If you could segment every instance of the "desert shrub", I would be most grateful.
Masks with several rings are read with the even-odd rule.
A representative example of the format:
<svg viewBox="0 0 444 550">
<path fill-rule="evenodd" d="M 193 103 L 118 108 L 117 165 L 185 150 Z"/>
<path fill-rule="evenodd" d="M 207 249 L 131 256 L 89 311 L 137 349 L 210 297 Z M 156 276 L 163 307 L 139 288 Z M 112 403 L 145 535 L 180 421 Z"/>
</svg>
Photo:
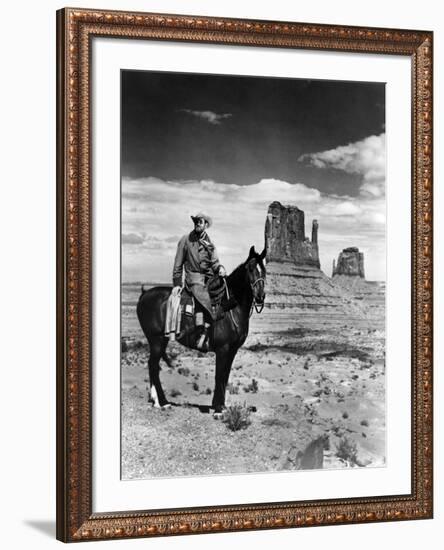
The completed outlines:
<svg viewBox="0 0 444 550">
<path fill-rule="evenodd" d="M 239 394 L 239 387 L 234 385 L 235 384 L 229 383 L 227 387 L 229 393 L 233 395 L 234 394 Z"/>
<path fill-rule="evenodd" d="M 212 392 L 211 388 L 207 387 L 209 388 L 206 388 L 205 393 L 206 395 L 210 395 Z"/>
<path fill-rule="evenodd" d="M 193 382 L 192 386 L 193 390 L 198 391 L 199 391 L 199 385 L 195 382 Z"/>
<path fill-rule="evenodd" d="M 347 411 L 344 411 L 342 415 L 343 420 L 344 419 L 346 419 L 350 416 L 349 415 Z"/>
<path fill-rule="evenodd" d="M 355 442 L 345 436 L 340 439 L 339 443 L 336 447 L 336 456 L 340 459 L 348 463 L 353 466 L 353 465 L 357 464 L 358 460 L 357 453 L 357 446 Z"/>
<path fill-rule="evenodd" d="M 178 374 L 180 374 L 185 376 L 189 376 L 190 374 L 190 369 L 186 367 L 181 367 L 177 369 Z"/>
<path fill-rule="evenodd" d="M 369 425 L 369 424 L 368 420 L 364 419 L 365 420 L 362 420 L 360 424 L 363 426 L 368 427 Z"/>
<path fill-rule="evenodd" d="M 257 393 L 259 388 L 257 380 L 253 378 L 249 385 L 244 387 L 244 392 L 249 393 L 249 392 L 253 393 Z"/>
<path fill-rule="evenodd" d="M 244 404 L 237 403 L 227 407 L 223 413 L 222 420 L 227 426 L 230 430 L 235 431 L 241 430 L 246 428 L 251 423 L 250 416 L 250 412 L 245 402 Z"/>
<path fill-rule="evenodd" d="M 180 391 L 176 389 L 172 389 L 170 392 L 171 397 L 176 397 L 180 395 L 182 395 Z"/>
</svg>

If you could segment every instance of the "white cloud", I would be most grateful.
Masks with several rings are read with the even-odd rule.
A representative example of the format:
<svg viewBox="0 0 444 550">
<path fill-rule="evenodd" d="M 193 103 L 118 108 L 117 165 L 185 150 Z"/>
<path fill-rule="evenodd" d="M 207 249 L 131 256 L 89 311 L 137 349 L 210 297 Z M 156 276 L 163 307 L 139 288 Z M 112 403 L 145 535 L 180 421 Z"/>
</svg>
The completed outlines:
<svg viewBox="0 0 444 550">
<path fill-rule="evenodd" d="M 142 244 L 144 241 L 144 237 L 141 235 L 134 233 L 122 233 L 122 244 Z"/>
<path fill-rule="evenodd" d="M 222 120 L 232 117 L 232 113 L 225 113 L 219 114 L 212 111 L 206 110 L 202 111 L 187 109 L 181 109 L 178 111 L 183 112 L 201 119 L 211 124 L 216 125 L 220 125 Z"/>
<path fill-rule="evenodd" d="M 361 214 L 362 212 L 361 208 L 355 202 L 349 201 L 344 201 L 333 204 L 327 204 L 320 208 L 320 214 L 328 216 L 353 216 Z"/>
<path fill-rule="evenodd" d="M 329 150 L 308 154 L 302 155 L 299 160 L 309 162 L 314 166 L 321 169 L 331 168 L 344 171 L 350 174 L 356 174 L 361 176 L 360 189 L 361 195 L 371 197 L 380 197 L 385 195 L 385 132 L 377 136 L 369 136 L 363 140 Z"/>
<path fill-rule="evenodd" d="M 364 195 L 349 197 L 321 194 L 318 190 L 299 183 L 294 184 L 276 179 L 264 179 L 252 185 L 222 184 L 210 180 L 198 181 L 166 181 L 152 177 L 140 179 L 124 178 L 122 182 L 122 233 L 142 237 L 144 242 L 136 244 L 123 244 L 123 267 L 124 279 L 142 278 L 169 281 L 177 242 L 180 236 L 192 230 L 191 216 L 200 210 L 207 213 L 213 218 L 213 226 L 209 232 L 217 248 L 222 261 L 229 271 L 246 258 L 251 244 L 261 251 L 264 245 L 264 228 L 268 205 L 275 200 L 300 207 L 305 213 L 306 233 L 310 238 L 312 219 L 318 219 L 321 263 L 326 273 L 330 276 L 332 259 L 337 257 L 341 249 L 350 246 L 359 246 L 366 254 L 366 272 L 369 278 L 380 279 L 385 278 L 385 200 L 381 197 L 371 197 Z"/>
</svg>

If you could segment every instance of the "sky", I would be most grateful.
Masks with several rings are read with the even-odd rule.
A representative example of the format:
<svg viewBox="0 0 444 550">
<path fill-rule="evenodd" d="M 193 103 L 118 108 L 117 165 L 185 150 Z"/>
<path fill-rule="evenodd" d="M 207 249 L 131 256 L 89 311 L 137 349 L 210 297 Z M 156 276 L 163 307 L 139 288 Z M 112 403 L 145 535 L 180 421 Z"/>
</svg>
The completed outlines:
<svg viewBox="0 0 444 550">
<path fill-rule="evenodd" d="M 213 225 L 208 232 L 216 246 L 222 263 L 230 271 L 246 258 L 251 244 L 260 252 L 264 246 L 264 228 L 268 205 L 275 200 L 297 206 L 305 212 L 306 235 L 310 237 L 312 219 L 318 219 L 321 268 L 330 277 L 332 261 L 344 247 L 357 246 L 364 253 L 366 274 L 368 280 L 385 280 L 385 87 L 383 83 L 348 82 L 140 71 L 122 71 L 121 149 L 122 193 L 122 278 L 124 282 L 137 281 L 170 282 L 177 241 L 193 228 L 190 216 L 202 210 L 213 218 Z"/>
</svg>

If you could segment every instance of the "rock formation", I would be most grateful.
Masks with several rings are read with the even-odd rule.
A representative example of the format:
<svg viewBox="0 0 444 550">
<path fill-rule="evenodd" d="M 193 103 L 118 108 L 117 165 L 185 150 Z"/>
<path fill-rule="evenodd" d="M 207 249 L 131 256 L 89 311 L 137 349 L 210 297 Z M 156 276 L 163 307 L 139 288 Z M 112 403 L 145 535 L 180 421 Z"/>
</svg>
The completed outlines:
<svg viewBox="0 0 444 550">
<path fill-rule="evenodd" d="M 364 261 L 364 254 L 356 247 L 349 247 L 342 250 L 339 255 L 337 263 L 333 260 L 332 280 L 336 286 L 341 288 L 347 294 L 352 297 L 355 303 L 361 303 L 365 310 L 368 317 L 385 318 L 385 282 L 369 281 L 365 280 Z"/>
<path fill-rule="evenodd" d="M 279 317 L 277 310 L 289 310 L 288 314 L 315 314 L 320 319 L 346 315 L 348 319 L 372 316 L 384 319 L 385 295 L 384 284 L 367 282 L 364 277 L 364 257 L 357 247 L 346 248 L 340 253 L 337 264 L 334 263 L 333 278 L 327 277 L 320 268 L 320 262 L 318 240 L 318 223 L 315 219 L 312 223 L 312 237 L 310 241 L 305 235 L 305 213 L 295 205 L 285 206 L 276 201 L 269 205 L 265 226 L 266 266 L 267 271 L 266 288 L 266 304 L 274 323 Z"/>
<path fill-rule="evenodd" d="M 356 247 L 350 247 L 342 250 L 338 258 L 337 265 L 333 260 L 333 268 L 332 277 L 343 275 L 350 276 L 357 276 L 365 279 L 364 264 L 364 254 Z"/>
<path fill-rule="evenodd" d="M 305 213 L 296 206 L 284 206 L 276 201 L 269 206 L 265 224 L 265 238 L 267 266 L 266 301 L 269 308 L 296 308 L 300 310 L 335 311 L 342 313 L 346 310 L 360 310 L 360 305 L 355 306 L 344 299 L 342 290 L 333 283 L 320 269 L 318 238 L 318 223 L 315 219 L 312 224 L 312 237 L 311 242 L 305 235 Z"/>
<path fill-rule="evenodd" d="M 320 269 L 318 242 L 317 243 L 318 222 L 314 220 L 312 226 L 312 240 L 310 241 L 305 235 L 305 213 L 296 206 L 283 206 L 280 202 L 276 201 L 269 205 L 266 222 L 265 231 L 265 242 L 267 254 L 267 260 L 271 262 L 275 261 L 280 263 L 289 262 L 297 266 L 308 266 Z"/>
</svg>

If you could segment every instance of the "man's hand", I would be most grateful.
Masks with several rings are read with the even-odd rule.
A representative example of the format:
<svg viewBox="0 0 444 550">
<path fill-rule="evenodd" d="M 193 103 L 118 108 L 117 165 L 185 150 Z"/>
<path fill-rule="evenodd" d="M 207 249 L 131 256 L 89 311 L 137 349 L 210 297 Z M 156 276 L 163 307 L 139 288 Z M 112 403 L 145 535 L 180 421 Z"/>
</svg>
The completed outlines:
<svg viewBox="0 0 444 550">
<path fill-rule="evenodd" d="M 181 286 L 175 286 L 172 291 L 172 295 L 176 297 L 176 296 L 180 295 L 182 288 Z"/>
<path fill-rule="evenodd" d="M 218 271 L 219 276 L 224 277 L 226 277 L 226 271 L 224 267 L 222 266 L 219 267 L 219 273 Z"/>
</svg>

